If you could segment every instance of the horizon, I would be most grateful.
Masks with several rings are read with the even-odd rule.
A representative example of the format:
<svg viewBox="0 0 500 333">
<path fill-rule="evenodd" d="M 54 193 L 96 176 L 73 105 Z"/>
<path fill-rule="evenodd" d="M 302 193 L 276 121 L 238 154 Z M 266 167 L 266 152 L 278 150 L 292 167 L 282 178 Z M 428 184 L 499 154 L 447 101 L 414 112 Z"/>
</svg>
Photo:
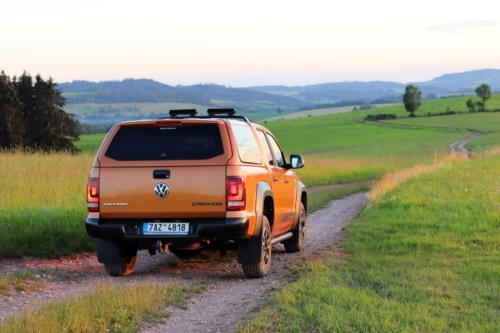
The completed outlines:
<svg viewBox="0 0 500 333">
<path fill-rule="evenodd" d="M 463 73 L 475 71 L 490 70 L 495 70 L 500 71 L 500 69 L 492 68 L 484 68 L 480 69 L 470 70 L 469 71 L 453 73 L 444 73 L 431 79 L 426 80 L 418 82 L 400 82 L 394 81 L 376 80 L 366 81 L 354 80 L 350 80 L 330 82 L 318 82 L 309 84 L 288 86 L 284 85 L 268 85 L 262 84 L 250 86 L 241 86 L 239 87 L 227 85 L 223 83 L 213 82 L 202 82 L 184 85 L 180 84 L 173 84 L 173 85 L 159 81 L 149 78 L 144 77 L 140 78 L 127 77 L 122 79 L 114 79 L 95 81 L 83 80 L 77 79 L 69 81 L 57 82 L 58 84 L 71 83 L 74 81 L 84 81 L 96 83 L 105 82 L 121 82 L 124 80 L 132 79 L 133 80 L 152 80 L 159 83 L 175 87 L 179 85 L 182 86 L 199 85 L 197 84 L 208 85 L 212 84 L 216 85 L 225 86 L 231 88 L 247 88 L 251 87 L 272 86 L 284 86 L 290 88 L 296 86 L 303 86 L 319 84 L 342 83 L 350 83 L 359 82 L 363 83 L 378 82 L 385 82 L 396 83 L 404 85 L 413 84 L 417 84 L 423 82 L 427 82 L 442 76 L 445 75 L 461 74 Z"/>
<path fill-rule="evenodd" d="M 236 3 L 226 0 L 204 2 L 197 0 L 174 3 L 144 0 L 139 7 L 134 1 L 124 1 L 118 6 L 113 3 L 90 0 L 83 6 L 58 0 L 49 0 L 42 3 L 29 0 L 25 2 L 9 2 L 4 7 L 4 26 L 16 26 L 14 30 L 0 35 L 1 46 L 0 63 L 7 75 L 18 76 L 24 71 L 60 82 L 79 80 L 98 82 L 131 78 L 149 78 L 168 85 L 188 85 L 211 82 L 236 87 L 271 85 L 298 86 L 328 82 L 360 81 L 421 82 L 449 73 L 459 73 L 477 69 L 498 67 L 500 45 L 494 43 L 500 36 L 497 14 L 500 4 L 489 0 L 486 7 L 444 4 L 429 0 L 423 0 L 410 11 L 395 0 L 334 4 L 313 0 L 304 5 L 297 1 L 277 1 L 270 3 L 260 0 L 250 3 Z"/>
</svg>

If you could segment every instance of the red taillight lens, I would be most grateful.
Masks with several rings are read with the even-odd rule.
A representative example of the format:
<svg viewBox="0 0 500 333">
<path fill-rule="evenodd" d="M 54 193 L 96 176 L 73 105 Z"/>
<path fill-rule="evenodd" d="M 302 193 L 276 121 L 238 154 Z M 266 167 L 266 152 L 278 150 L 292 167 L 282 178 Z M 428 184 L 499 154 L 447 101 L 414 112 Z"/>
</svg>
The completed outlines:
<svg viewBox="0 0 500 333">
<path fill-rule="evenodd" d="M 245 183 L 243 177 L 226 177 L 226 192 L 227 210 L 245 210 Z"/>
<path fill-rule="evenodd" d="M 99 179 L 97 178 L 90 178 L 88 182 L 87 189 L 87 208 L 89 212 L 95 212 L 99 211 Z"/>
</svg>

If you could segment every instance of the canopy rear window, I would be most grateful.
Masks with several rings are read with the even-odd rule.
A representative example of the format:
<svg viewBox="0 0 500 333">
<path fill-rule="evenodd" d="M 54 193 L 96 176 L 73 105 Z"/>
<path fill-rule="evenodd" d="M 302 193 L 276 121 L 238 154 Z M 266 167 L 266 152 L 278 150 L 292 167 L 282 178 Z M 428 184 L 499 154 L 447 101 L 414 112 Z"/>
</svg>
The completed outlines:
<svg viewBox="0 0 500 333">
<path fill-rule="evenodd" d="M 190 160 L 209 159 L 223 154 L 223 148 L 222 141 L 218 125 L 214 124 L 196 126 L 180 127 L 121 127 L 114 137 L 105 154 L 106 157 L 121 161 L 162 160 Z"/>
</svg>

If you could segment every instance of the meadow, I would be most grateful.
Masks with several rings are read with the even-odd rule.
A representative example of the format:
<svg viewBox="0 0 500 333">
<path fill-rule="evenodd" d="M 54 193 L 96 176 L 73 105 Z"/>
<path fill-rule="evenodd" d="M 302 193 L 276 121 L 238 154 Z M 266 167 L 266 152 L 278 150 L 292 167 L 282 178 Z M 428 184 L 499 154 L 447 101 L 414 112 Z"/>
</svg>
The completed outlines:
<svg viewBox="0 0 500 333">
<path fill-rule="evenodd" d="M 0 257 L 18 256 L 27 254 L 48 257 L 55 257 L 67 254 L 94 249 L 94 241 L 86 235 L 83 222 L 86 216 L 84 196 L 89 171 L 96 152 L 105 134 L 83 135 L 76 144 L 82 151 L 81 155 L 0 152 L 0 229 L 4 234 L 4 245 L 0 249 Z M 306 167 L 296 171 L 308 187 L 315 186 L 370 181 L 381 177 L 388 172 L 409 167 L 418 163 L 432 163 L 436 157 L 448 152 L 448 143 L 470 136 L 466 130 L 451 128 L 424 128 L 360 122 L 371 110 L 264 123 L 276 136 L 286 154 L 297 153 L 303 154 L 306 160 Z M 472 115 L 482 117 L 486 113 Z M 440 118 L 451 119 L 452 115 Z M 426 117 L 433 120 L 441 117 Z"/>
<path fill-rule="evenodd" d="M 329 108 L 313 110 L 302 111 L 298 112 L 293 112 L 283 115 L 277 115 L 272 117 L 266 118 L 266 121 L 274 121 L 292 119 L 307 117 L 316 116 L 321 116 L 333 114 L 349 112 L 353 110 L 354 107 L 359 108 L 361 105 L 351 105 L 353 106 L 348 106 Z M 369 111 L 373 112 L 371 113 L 379 111 L 377 109 L 395 105 L 396 104 L 377 104 Z"/>
<path fill-rule="evenodd" d="M 276 294 L 270 304 L 259 312 L 251 322 L 240 328 L 239 332 L 285 331 L 292 332 L 498 332 L 500 288 L 500 198 L 498 168 L 500 157 L 480 157 L 474 161 L 446 163 L 429 172 L 423 173 L 378 197 L 373 196 L 359 217 L 347 226 L 347 240 L 333 247 L 338 250 L 327 252 L 321 260 L 310 260 L 306 258 L 293 269 L 297 280 Z"/>
<path fill-rule="evenodd" d="M 311 332 L 352 331 L 495 331 L 498 315 L 500 271 L 499 216 L 496 210 L 500 204 L 499 180 L 495 173 L 500 157 L 486 157 L 480 154 L 470 163 L 446 157 L 449 143 L 470 136 L 469 129 L 485 131 L 487 139 L 498 133 L 494 124 L 497 113 L 460 114 L 449 116 L 420 117 L 377 123 L 366 123 L 359 121 L 375 110 L 368 110 L 264 123 L 276 135 L 286 154 L 302 153 L 306 160 L 306 167 L 297 171 L 309 188 L 309 213 L 319 209 L 331 200 L 372 188 L 371 200 L 358 219 L 347 225 L 348 239 L 332 248 L 344 252 L 328 251 L 320 261 L 305 257 L 289 267 L 296 281 L 276 294 L 269 306 L 258 312 L 256 319 L 241 327 L 240 332 L 269 331 Z M 91 164 L 104 135 L 86 135 L 76 144 L 82 151 L 81 155 L 0 152 L 0 231 L 4 235 L 0 258 L 28 254 L 44 257 L 54 257 L 94 249 L 95 243 L 84 231 L 85 205 L 85 188 Z M 145 285 L 124 294 L 123 289 L 105 287 L 54 306 L 48 305 L 9 320 L 0 330 L 23 332 L 35 327 L 63 329 L 88 326 L 90 331 L 136 329 L 139 322 L 166 316 L 163 311 L 148 303 L 162 304 L 160 300 L 152 302 L 146 300 L 153 294 L 171 302 L 182 302 L 192 292 L 177 285 L 171 290 Z M 416 169 L 423 170 L 421 175 L 400 185 L 386 177 Z M 0 289 L 5 288 L 21 277 L 0 276 Z M 109 307 L 108 300 L 117 300 L 114 311 L 99 311 Z M 129 303 L 142 305 L 131 313 Z M 406 111 L 395 110 L 401 116 L 407 116 Z M 81 312 L 84 307 L 98 311 Z M 496 142 L 492 139 L 482 149 Z"/>
</svg>

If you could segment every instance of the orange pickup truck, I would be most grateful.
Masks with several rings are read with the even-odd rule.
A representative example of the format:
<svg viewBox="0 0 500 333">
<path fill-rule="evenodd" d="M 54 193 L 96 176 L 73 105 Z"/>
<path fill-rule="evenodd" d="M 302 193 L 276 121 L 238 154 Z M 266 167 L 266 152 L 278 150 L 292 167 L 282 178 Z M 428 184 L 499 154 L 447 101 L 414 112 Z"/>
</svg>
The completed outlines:
<svg viewBox="0 0 500 333">
<path fill-rule="evenodd" d="M 133 272 L 138 250 L 148 250 L 150 254 L 171 252 L 181 258 L 194 255 L 205 249 L 216 249 L 222 252 L 235 248 L 245 276 L 255 278 L 266 276 L 270 270 L 272 244 L 283 243 L 287 252 L 302 251 L 306 229 L 307 189 L 292 169 L 304 167 L 304 159 L 299 155 L 291 155 L 288 163 L 275 138 L 266 128 L 248 121 L 246 117 L 236 115 L 235 109 L 208 109 L 208 116 L 197 116 L 196 110 L 172 110 L 169 117 L 160 119 L 123 122 L 114 126 L 104 140 L 94 160 L 87 186 L 87 209 L 86 230 L 90 236 L 97 239 L 97 258 L 110 276 L 128 275 Z"/>
</svg>

